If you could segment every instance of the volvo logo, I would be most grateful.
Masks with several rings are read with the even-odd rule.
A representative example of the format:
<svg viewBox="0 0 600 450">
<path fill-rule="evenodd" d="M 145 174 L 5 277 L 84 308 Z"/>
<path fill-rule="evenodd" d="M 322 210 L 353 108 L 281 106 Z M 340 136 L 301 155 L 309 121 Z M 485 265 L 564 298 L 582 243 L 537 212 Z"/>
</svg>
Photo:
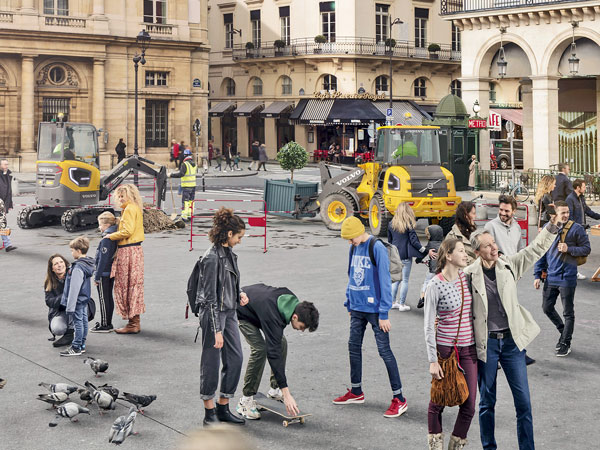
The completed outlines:
<svg viewBox="0 0 600 450">
<path fill-rule="evenodd" d="M 432 183 L 427 183 L 427 190 L 433 190 L 434 186 L 434 184 Z"/>
<path fill-rule="evenodd" d="M 341 186 L 352 180 L 363 173 L 362 169 L 359 169 L 348 175 L 335 183 L 339 186 Z"/>
</svg>

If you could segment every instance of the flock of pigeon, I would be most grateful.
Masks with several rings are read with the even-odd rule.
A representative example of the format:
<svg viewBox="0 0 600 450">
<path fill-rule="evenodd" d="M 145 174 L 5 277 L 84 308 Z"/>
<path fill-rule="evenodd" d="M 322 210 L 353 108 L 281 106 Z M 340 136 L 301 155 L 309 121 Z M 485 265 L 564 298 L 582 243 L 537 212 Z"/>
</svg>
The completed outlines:
<svg viewBox="0 0 600 450">
<path fill-rule="evenodd" d="M 90 414 L 89 405 L 95 403 L 98 408 L 99 414 L 103 415 L 105 411 L 115 410 L 117 400 L 123 400 L 132 404 L 128 414 L 118 417 L 112 425 L 109 435 L 109 442 L 118 445 L 122 444 L 129 435 L 134 434 L 133 428 L 138 412 L 144 413 L 141 408 L 147 407 L 156 399 L 156 395 L 138 395 L 120 391 L 115 387 L 105 384 L 98 387 L 86 380 L 84 388 L 62 383 L 51 384 L 42 382 L 38 385 L 44 387 L 51 393 L 38 394 L 38 399 L 51 405 L 56 411 L 56 415 L 53 421 L 49 423 L 49 427 L 55 427 L 62 418 L 67 418 L 75 423 L 79 414 Z M 105 373 L 109 367 L 108 362 L 93 358 L 86 358 L 83 362 L 89 365 L 94 372 L 96 377 L 99 377 L 98 373 Z M 86 402 L 84 406 L 70 400 L 70 394 L 79 394 L 79 400 Z"/>
</svg>

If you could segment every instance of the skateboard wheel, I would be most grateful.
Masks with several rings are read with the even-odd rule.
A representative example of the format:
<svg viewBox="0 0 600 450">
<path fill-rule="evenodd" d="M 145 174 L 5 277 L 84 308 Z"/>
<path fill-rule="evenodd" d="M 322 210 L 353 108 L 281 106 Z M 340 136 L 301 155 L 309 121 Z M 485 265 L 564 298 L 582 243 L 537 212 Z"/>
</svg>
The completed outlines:
<svg viewBox="0 0 600 450">
<path fill-rule="evenodd" d="M 282 424 L 283 426 L 284 427 L 288 427 L 288 421 L 284 420 Z"/>
<path fill-rule="evenodd" d="M 305 422 L 305 418 L 300 418 L 300 424 L 304 424 Z"/>
</svg>

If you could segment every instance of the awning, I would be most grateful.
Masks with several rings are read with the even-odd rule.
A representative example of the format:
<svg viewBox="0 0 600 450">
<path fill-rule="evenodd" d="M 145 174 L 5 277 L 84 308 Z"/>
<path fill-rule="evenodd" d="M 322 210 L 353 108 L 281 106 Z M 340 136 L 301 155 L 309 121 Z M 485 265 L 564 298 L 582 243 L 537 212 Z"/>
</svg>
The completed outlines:
<svg viewBox="0 0 600 450">
<path fill-rule="evenodd" d="M 392 121 L 395 124 L 400 124 L 418 126 L 423 125 L 423 119 L 431 120 L 417 105 L 410 101 L 394 101 L 392 110 L 393 114 Z M 389 101 L 377 101 L 372 104 L 385 116 L 389 107 Z M 405 113 L 409 112 L 413 116 L 409 119 L 406 119 Z"/>
<path fill-rule="evenodd" d="M 333 105 L 326 120 L 327 123 L 353 125 L 368 124 L 373 121 L 381 122 L 385 120 L 385 115 L 368 100 L 362 99 L 335 99 Z"/>
<path fill-rule="evenodd" d="M 307 124 L 325 124 L 328 116 L 334 103 L 334 100 L 322 100 L 312 99 L 308 101 L 308 102 L 299 120 L 300 123 Z"/>
<path fill-rule="evenodd" d="M 241 117 L 249 116 L 254 113 L 258 112 L 264 108 L 264 102 L 245 102 L 234 111 L 234 116 L 243 116 Z"/>
<path fill-rule="evenodd" d="M 296 106 L 290 115 L 290 120 L 293 121 L 297 121 L 299 120 L 307 105 L 309 100 L 307 99 L 301 99 Z"/>
<path fill-rule="evenodd" d="M 214 105 L 213 105 L 209 111 L 209 116 L 212 117 L 219 117 L 224 115 L 224 114 L 229 112 L 235 108 L 236 104 L 235 102 L 220 102 Z"/>
<path fill-rule="evenodd" d="M 261 117 L 268 118 L 278 118 L 284 113 L 288 112 L 292 110 L 294 106 L 294 102 L 284 101 L 275 101 L 269 105 L 260 113 Z"/>
<path fill-rule="evenodd" d="M 500 115 L 502 119 L 506 120 L 510 120 L 517 125 L 522 126 L 523 122 L 523 113 L 522 109 L 492 109 L 491 107 L 490 111 L 494 112 Z"/>
</svg>

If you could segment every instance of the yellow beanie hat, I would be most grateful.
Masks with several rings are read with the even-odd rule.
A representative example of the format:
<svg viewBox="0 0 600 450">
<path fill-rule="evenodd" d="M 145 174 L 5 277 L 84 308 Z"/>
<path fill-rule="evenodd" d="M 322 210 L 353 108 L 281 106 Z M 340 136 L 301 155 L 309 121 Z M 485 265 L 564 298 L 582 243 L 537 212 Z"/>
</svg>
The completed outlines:
<svg viewBox="0 0 600 450">
<path fill-rule="evenodd" d="M 345 219 L 342 225 L 341 232 L 341 237 L 346 240 L 353 239 L 365 233 L 365 228 L 361 221 L 356 217 L 352 216 Z"/>
</svg>

